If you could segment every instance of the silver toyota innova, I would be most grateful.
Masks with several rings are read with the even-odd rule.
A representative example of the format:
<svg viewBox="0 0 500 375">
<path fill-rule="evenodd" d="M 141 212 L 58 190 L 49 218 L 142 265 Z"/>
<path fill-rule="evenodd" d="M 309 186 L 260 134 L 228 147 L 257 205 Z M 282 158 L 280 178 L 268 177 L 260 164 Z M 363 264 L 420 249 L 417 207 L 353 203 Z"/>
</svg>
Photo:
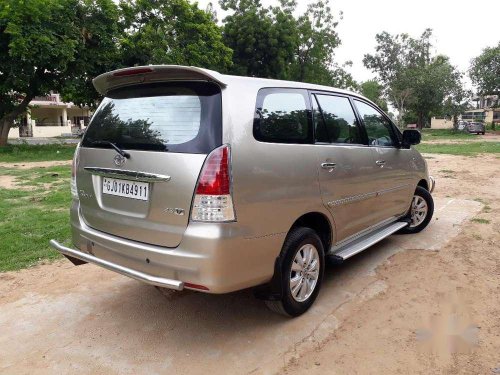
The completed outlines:
<svg viewBox="0 0 500 375">
<path fill-rule="evenodd" d="M 72 198 L 71 221 L 74 250 L 52 240 L 50 244 L 76 264 L 92 263 L 155 286 L 179 290 L 188 289 L 211 293 L 226 293 L 250 287 L 275 311 L 292 316 L 303 314 L 312 304 L 320 291 L 326 260 L 341 262 L 394 233 L 417 233 L 427 226 L 433 214 L 433 179 L 429 176 L 424 158 L 411 146 L 420 142 L 420 133 L 414 129 L 400 132 L 383 111 L 370 101 L 355 93 L 329 87 L 293 82 L 223 75 L 213 71 L 187 66 L 144 66 L 117 70 L 98 76 L 92 83 L 104 97 L 75 152 L 71 185 Z"/>
</svg>

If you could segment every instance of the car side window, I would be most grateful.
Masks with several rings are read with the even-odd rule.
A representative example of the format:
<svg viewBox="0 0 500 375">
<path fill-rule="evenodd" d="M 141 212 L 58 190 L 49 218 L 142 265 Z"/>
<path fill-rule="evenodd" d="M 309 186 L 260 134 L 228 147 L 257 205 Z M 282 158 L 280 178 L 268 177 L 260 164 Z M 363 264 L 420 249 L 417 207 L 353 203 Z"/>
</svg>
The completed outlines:
<svg viewBox="0 0 500 375">
<path fill-rule="evenodd" d="M 280 89 L 264 89 L 259 92 L 257 101 L 256 114 L 254 122 L 254 135 L 257 140 L 269 142 L 284 143 L 309 143 L 311 139 L 311 131 L 309 123 L 308 108 L 307 101 L 308 99 L 306 90 Z"/>
<path fill-rule="evenodd" d="M 397 146 L 397 141 L 394 134 L 391 123 L 378 111 L 373 107 L 361 101 L 355 100 L 356 107 L 364 124 L 370 145 L 379 146 Z"/>
<path fill-rule="evenodd" d="M 339 96 L 316 94 L 313 101 L 315 134 L 316 142 L 321 143 L 350 144 L 363 144 L 362 140 L 360 136 L 359 129 L 355 114 L 348 98 Z"/>
</svg>

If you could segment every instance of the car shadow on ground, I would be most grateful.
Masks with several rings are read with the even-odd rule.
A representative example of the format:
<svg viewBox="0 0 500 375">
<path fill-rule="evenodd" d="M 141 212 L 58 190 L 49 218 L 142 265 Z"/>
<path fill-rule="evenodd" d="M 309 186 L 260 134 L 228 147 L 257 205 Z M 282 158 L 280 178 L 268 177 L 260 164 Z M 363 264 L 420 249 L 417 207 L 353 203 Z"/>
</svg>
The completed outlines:
<svg viewBox="0 0 500 375">
<path fill-rule="evenodd" d="M 339 265 L 327 265 L 322 290 L 313 308 L 304 315 L 296 319 L 291 319 L 269 311 L 263 302 L 255 298 L 251 289 L 220 295 L 215 295 L 189 291 L 180 292 L 167 290 L 160 291 L 156 288 L 126 278 L 110 291 L 90 300 L 93 305 L 89 311 L 99 316 L 99 324 L 104 331 L 110 331 L 122 337 L 135 337 L 133 341 L 168 341 L 173 338 L 176 344 L 192 351 L 213 349 L 213 339 L 218 337 L 235 339 L 235 337 L 256 339 L 260 335 L 279 335 L 283 326 L 302 326 L 294 339 L 299 339 L 313 329 L 329 314 L 345 302 L 346 294 L 344 288 L 349 289 L 349 282 L 359 277 L 365 277 L 380 259 L 385 259 L 388 254 L 376 254 L 382 252 L 390 240 L 385 240 L 379 244 Z M 85 330 L 83 326 L 81 334 L 85 335 Z M 308 321 L 306 327 L 301 323 Z M 348 294 L 352 295 L 352 289 Z"/>
</svg>

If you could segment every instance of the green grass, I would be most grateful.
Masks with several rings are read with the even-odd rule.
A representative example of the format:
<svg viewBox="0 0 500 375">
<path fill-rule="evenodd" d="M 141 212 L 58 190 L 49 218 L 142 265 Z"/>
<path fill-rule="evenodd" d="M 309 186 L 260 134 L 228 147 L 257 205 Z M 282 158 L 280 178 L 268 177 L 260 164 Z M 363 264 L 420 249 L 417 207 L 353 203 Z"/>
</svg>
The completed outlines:
<svg viewBox="0 0 500 375">
<path fill-rule="evenodd" d="M 470 221 L 482 224 L 489 224 L 490 222 L 490 220 L 478 218 L 475 218 Z"/>
<path fill-rule="evenodd" d="M 422 137 L 424 141 L 427 140 L 451 139 L 466 139 L 473 138 L 476 136 L 463 131 L 457 131 L 453 129 L 422 129 Z"/>
<path fill-rule="evenodd" d="M 58 167 L 24 169 L 26 170 L 1 168 L 0 175 L 9 175 L 14 177 L 16 184 L 20 188 L 12 189 L 0 188 L 0 236 L 1 240 L 0 253 L 0 272 L 24 268 L 36 264 L 42 260 L 59 258 L 60 254 L 49 246 L 48 241 L 54 238 L 69 246 L 71 242 L 69 219 L 69 209 L 71 202 L 69 183 L 71 171 L 69 166 L 56 166 Z"/>
<path fill-rule="evenodd" d="M 444 154 L 461 155 L 470 156 L 474 156 L 480 153 L 500 153 L 500 142 L 472 142 L 470 143 L 451 143 L 447 144 L 443 143 L 442 144 L 438 143 L 429 144 L 423 143 L 417 145 L 417 149 L 421 152 L 425 153 Z"/>
<path fill-rule="evenodd" d="M 70 144 L 27 145 L 27 144 L 14 145 L 10 144 L 4 147 L 0 147 L 0 162 L 19 162 L 42 161 L 67 160 L 71 160 L 73 156 L 76 145 Z"/>
</svg>

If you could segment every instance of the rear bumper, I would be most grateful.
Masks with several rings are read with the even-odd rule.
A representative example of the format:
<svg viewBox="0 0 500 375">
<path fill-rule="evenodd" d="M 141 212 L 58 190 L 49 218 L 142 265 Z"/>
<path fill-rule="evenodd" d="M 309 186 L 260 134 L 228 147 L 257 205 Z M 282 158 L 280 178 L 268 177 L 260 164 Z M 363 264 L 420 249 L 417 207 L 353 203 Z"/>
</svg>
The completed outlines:
<svg viewBox="0 0 500 375">
<path fill-rule="evenodd" d="M 80 251 L 66 247 L 54 240 L 50 241 L 51 246 L 64 255 L 82 260 L 82 261 L 95 264 L 102 267 L 140 281 L 153 285 L 178 290 L 182 290 L 184 287 L 184 283 L 180 281 L 153 276 L 119 265 Z"/>
<path fill-rule="evenodd" d="M 270 280 L 274 272 L 274 265 L 287 233 L 281 233 L 258 237 L 251 235 L 250 231 L 239 223 L 189 223 L 183 235 L 181 243 L 175 248 L 168 248 L 135 241 L 111 235 L 89 227 L 79 215 L 79 201 L 74 201 L 71 211 L 71 220 L 73 243 L 77 249 L 71 249 L 51 240 L 51 245 L 64 255 L 97 265 L 152 285 L 175 289 L 192 289 L 210 293 L 226 293 L 262 284 Z M 196 286 L 202 286 L 208 290 L 201 289 Z"/>
</svg>

